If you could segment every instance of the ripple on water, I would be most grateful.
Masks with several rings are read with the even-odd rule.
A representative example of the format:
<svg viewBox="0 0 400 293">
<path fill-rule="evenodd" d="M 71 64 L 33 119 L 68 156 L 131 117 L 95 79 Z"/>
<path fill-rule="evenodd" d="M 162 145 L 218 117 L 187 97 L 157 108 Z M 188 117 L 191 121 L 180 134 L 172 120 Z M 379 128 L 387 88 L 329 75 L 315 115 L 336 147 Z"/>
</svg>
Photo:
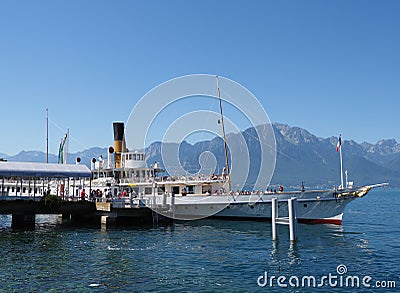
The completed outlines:
<svg viewBox="0 0 400 293">
<path fill-rule="evenodd" d="M 375 207 L 377 194 L 371 193 L 366 197 L 351 203 L 346 212 L 343 226 L 323 225 L 299 225 L 299 241 L 294 245 L 289 244 L 287 227 L 279 227 L 279 242 L 271 241 L 271 224 L 264 222 L 244 222 L 211 220 L 177 223 L 160 227 L 120 229 L 112 228 L 105 231 L 95 228 L 78 228 L 60 226 L 56 223 L 40 223 L 35 231 L 15 232 L 8 228 L 9 218 L 0 216 L 1 231 L 0 246 L 2 290 L 14 292 L 45 291 L 95 292 L 134 291 L 217 291 L 221 292 L 234 291 L 258 291 L 257 278 L 265 272 L 274 276 L 309 275 L 320 276 L 335 272 L 339 264 L 347 265 L 348 274 L 371 275 L 374 279 L 397 278 L 398 274 L 400 229 L 398 216 L 399 204 L 394 193 L 387 192 L 378 200 L 389 201 L 380 204 L 390 207 L 383 215 Z M 331 288 L 322 288 L 322 291 L 329 292 Z M 367 217 L 374 211 L 374 217 Z"/>
</svg>

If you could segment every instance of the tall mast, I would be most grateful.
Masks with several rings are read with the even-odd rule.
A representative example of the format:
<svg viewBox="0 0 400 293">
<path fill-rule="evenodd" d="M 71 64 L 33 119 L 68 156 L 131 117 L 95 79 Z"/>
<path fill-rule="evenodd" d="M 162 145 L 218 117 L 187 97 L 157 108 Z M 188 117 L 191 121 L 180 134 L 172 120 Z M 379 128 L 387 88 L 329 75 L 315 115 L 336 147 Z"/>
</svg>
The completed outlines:
<svg viewBox="0 0 400 293">
<path fill-rule="evenodd" d="M 216 77 L 217 85 L 218 95 L 220 110 L 220 114 L 222 127 L 223 139 L 224 143 L 225 159 L 225 164 L 226 172 L 228 180 L 229 187 L 229 191 L 231 190 L 231 186 L 230 175 L 229 165 L 228 152 L 226 138 L 224 124 L 224 120 L 222 108 L 222 102 L 220 94 L 219 81 L 219 79 L 217 75 Z"/>
<path fill-rule="evenodd" d="M 340 157 L 340 170 L 341 182 L 340 189 L 342 189 L 347 188 L 347 179 L 346 182 L 346 187 L 344 186 L 343 175 L 343 166 L 342 149 L 342 144 L 341 133 L 339 136 L 338 142 L 336 147 L 336 151 L 339 151 Z"/>
<path fill-rule="evenodd" d="M 48 156 L 49 152 L 48 148 L 49 150 L 48 135 L 49 130 L 48 127 L 48 108 L 46 108 L 46 163 L 48 163 Z"/>
<path fill-rule="evenodd" d="M 343 189 L 347 187 L 346 185 L 346 187 L 344 186 L 343 175 L 343 163 L 342 152 L 341 137 L 340 138 L 340 144 L 339 148 L 340 156 L 340 164 L 341 180 L 341 189 Z"/>
</svg>

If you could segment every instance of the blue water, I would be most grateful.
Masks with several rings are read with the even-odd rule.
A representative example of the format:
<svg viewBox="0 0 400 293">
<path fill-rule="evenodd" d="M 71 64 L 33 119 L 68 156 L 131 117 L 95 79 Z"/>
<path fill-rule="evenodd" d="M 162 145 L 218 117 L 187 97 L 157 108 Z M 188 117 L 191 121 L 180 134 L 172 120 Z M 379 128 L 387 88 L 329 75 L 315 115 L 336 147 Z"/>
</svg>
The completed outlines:
<svg viewBox="0 0 400 293">
<path fill-rule="evenodd" d="M 35 231 L 12 231 L 9 227 L 10 217 L 0 215 L 0 257 L 2 261 L 0 268 L 0 292 L 155 292 L 275 292 L 283 290 L 289 292 L 309 292 L 317 289 L 322 292 L 351 291 L 348 287 L 337 285 L 332 287 L 326 281 L 321 288 L 312 288 L 305 286 L 293 287 L 287 282 L 290 277 L 297 276 L 301 280 L 302 276 L 315 276 L 318 284 L 321 277 L 330 274 L 338 276 L 357 276 L 360 280 L 365 276 L 371 276 L 370 288 L 360 286 L 358 291 L 379 292 L 393 292 L 400 287 L 399 271 L 400 255 L 400 190 L 380 189 L 371 192 L 365 197 L 349 204 L 345 212 L 343 226 L 325 225 L 299 225 L 299 241 L 294 245 L 289 244 L 288 227 L 279 227 L 279 242 L 271 241 L 271 225 L 267 222 L 205 220 L 147 227 L 109 228 L 105 231 L 98 227 L 80 227 L 57 224 L 54 217 L 42 217 Z M 267 283 L 265 287 L 260 287 L 256 280 L 266 272 L 268 276 L 285 276 L 287 288 L 280 288 L 275 281 Z M 376 289 L 375 281 L 395 281 L 396 289 Z M 347 266 L 347 273 L 341 275 L 336 271 L 339 265 Z"/>
</svg>

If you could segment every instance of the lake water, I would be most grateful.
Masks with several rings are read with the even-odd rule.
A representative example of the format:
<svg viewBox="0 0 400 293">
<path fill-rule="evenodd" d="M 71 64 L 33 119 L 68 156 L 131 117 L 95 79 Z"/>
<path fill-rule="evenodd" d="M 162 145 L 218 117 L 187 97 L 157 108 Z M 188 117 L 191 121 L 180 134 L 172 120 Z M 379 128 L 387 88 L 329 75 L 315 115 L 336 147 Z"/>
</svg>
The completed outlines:
<svg viewBox="0 0 400 293">
<path fill-rule="evenodd" d="M 0 216 L 0 257 L 2 261 L 0 268 L 0 291 L 4 292 L 156 292 L 275 292 L 283 290 L 289 292 L 309 292 L 320 286 L 318 291 L 333 292 L 347 292 L 359 282 L 359 291 L 378 292 L 393 292 L 400 287 L 399 271 L 400 256 L 400 190 L 378 189 L 372 191 L 364 198 L 354 201 L 347 206 L 344 217 L 343 226 L 325 225 L 299 225 L 299 241 L 292 246 L 289 242 L 288 227 L 282 225 L 278 230 L 279 242 L 271 241 L 271 224 L 267 222 L 204 220 L 146 227 L 109 228 L 105 231 L 98 227 L 80 227 L 57 224 L 54 216 L 42 216 L 35 231 L 10 231 L 10 216 Z M 378 287 L 394 287 L 383 289 Z"/>
</svg>

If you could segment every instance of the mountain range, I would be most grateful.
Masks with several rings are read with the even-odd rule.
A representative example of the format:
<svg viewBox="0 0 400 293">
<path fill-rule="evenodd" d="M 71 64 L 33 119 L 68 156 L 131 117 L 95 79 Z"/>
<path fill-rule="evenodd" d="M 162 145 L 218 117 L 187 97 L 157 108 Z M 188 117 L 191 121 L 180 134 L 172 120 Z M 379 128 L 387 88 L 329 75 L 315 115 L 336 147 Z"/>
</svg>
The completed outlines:
<svg viewBox="0 0 400 293">
<path fill-rule="evenodd" d="M 340 165 L 339 156 L 335 149 L 338 137 L 320 138 L 301 128 L 273 122 L 273 128 L 276 140 L 277 151 L 275 171 L 271 181 L 272 185 L 282 184 L 286 186 L 298 187 L 304 182 L 305 187 L 330 187 L 340 185 Z M 356 185 L 387 182 L 392 186 L 400 186 L 400 144 L 394 139 L 385 139 L 373 144 L 365 142 L 359 144 L 352 140 L 342 140 L 343 160 L 343 168 L 348 171 L 349 181 L 354 181 Z M 193 173 L 200 170 L 199 155 L 206 150 L 214 154 L 219 173 L 225 164 L 225 159 L 222 139 L 217 137 L 210 140 L 190 144 L 184 141 L 179 145 L 179 160 L 185 170 Z M 241 133 L 246 142 L 251 158 L 249 175 L 246 186 L 251 187 L 257 176 L 261 156 L 255 128 L 249 128 Z M 75 162 L 75 158 L 80 157 L 82 163 L 90 166 L 91 158 L 97 158 L 101 155 L 107 159 L 107 148 L 94 147 L 77 153 L 68 154 L 69 161 Z M 0 157 L 10 161 L 46 162 L 46 153 L 39 151 L 22 151 L 13 157 L 0 153 Z M 146 150 L 147 160 L 149 164 L 156 162 L 162 163 L 161 148 L 162 142 L 153 142 Z M 49 154 L 49 162 L 57 162 L 57 155 Z M 240 134 L 229 134 L 233 140 Z"/>
</svg>

